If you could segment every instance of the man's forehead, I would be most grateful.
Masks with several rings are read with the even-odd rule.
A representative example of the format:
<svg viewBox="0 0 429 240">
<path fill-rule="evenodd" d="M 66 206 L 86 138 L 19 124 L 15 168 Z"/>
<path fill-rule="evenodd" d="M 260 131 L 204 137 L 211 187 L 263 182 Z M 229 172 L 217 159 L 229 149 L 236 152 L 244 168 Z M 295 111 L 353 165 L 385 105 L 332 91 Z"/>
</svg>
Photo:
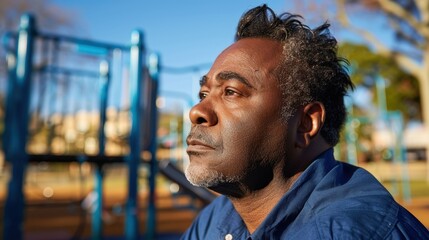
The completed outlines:
<svg viewBox="0 0 429 240">
<path fill-rule="evenodd" d="M 209 72 L 200 79 L 200 86 L 206 85 L 209 80 L 223 80 L 236 79 L 248 86 L 254 86 L 259 85 L 258 82 L 273 71 L 279 64 L 282 51 L 282 43 L 271 39 L 253 38 L 246 38 L 236 42 L 224 50 L 217 58 Z"/>
<path fill-rule="evenodd" d="M 253 71 L 257 71 L 266 70 L 277 66 L 281 62 L 281 58 L 283 51 L 283 45 L 281 42 L 269 39 L 257 38 L 242 39 L 236 42 L 219 55 L 219 60 L 225 64 L 236 65 L 242 65 L 248 68 Z"/>
<path fill-rule="evenodd" d="M 263 53 L 272 50 L 276 49 L 276 53 L 278 49 L 282 49 L 284 44 L 283 42 L 272 39 L 266 38 L 244 38 L 239 40 L 234 43 L 229 47 L 227 49 L 231 48 L 232 49 L 249 49 L 251 54 L 252 53 Z"/>
</svg>

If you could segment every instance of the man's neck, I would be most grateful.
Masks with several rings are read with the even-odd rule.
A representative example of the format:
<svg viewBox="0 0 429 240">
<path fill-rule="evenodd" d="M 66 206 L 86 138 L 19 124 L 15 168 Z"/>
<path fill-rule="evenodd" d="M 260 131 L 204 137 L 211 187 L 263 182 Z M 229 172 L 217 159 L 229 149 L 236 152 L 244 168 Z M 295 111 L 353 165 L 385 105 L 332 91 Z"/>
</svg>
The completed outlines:
<svg viewBox="0 0 429 240">
<path fill-rule="evenodd" d="M 271 181 L 269 185 L 262 189 L 255 192 L 253 192 L 246 196 L 241 198 L 230 198 L 230 199 L 236 210 L 240 215 L 246 225 L 249 232 L 252 233 L 259 227 L 272 210 L 278 203 L 283 196 L 290 188 L 299 176 L 301 174 L 299 173 L 294 176 L 286 180 L 280 175 L 278 175 Z"/>
<path fill-rule="evenodd" d="M 277 165 L 274 171 L 274 176 L 272 181 L 265 187 L 259 190 L 251 192 L 241 197 L 229 197 L 235 209 L 240 215 L 246 225 L 248 231 L 252 233 L 257 229 L 278 203 L 283 196 L 292 186 L 298 178 L 314 160 L 320 154 L 330 148 L 330 146 L 319 135 L 310 145 L 298 152 L 293 156 L 289 156 L 289 162 Z M 285 164 L 287 167 L 289 171 L 285 171 Z"/>
<path fill-rule="evenodd" d="M 331 147 L 324 141 L 313 141 L 317 143 L 312 143 L 306 150 L 302 150 L 298 155 L 294 156 L 293 160 L 287 163 L 288 169 L 290 171 L 285 171 L 284 165 L 282 164 L 277 165 L 274 174 L 273 180 L 264 188 L 250 193 L 245 196 L 239 198 L 229 197 L 236 210 L 240 215 L 246 225 L 249 232 L 253 233 L 262 223 L 284 195 L 292 186 L 292 185 L 318 155 Z"/>
</svg>

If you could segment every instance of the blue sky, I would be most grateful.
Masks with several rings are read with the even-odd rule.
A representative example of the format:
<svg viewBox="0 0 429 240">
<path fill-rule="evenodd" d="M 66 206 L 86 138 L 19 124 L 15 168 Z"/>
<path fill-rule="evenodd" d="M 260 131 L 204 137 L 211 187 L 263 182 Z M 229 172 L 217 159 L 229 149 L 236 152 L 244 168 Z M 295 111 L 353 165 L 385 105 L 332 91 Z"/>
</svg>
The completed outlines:
<svg viewBox="0 0 429 240">
<path fill-rule="evenodd" d="M 72 35 L 107 42 L 126 44 L 130 42 L 130 33 L 135 29 L 139 29 L 144 32 L 146 48 L 150 51 L 157 51 L 161 56 L 162 65 L 178 68 L 203 64 L 209 65 L 223 49 L 232 43 L 236 25 L 240 17 L 246 10 L 264 3 L 263 1 L 251 0 L 228 0 L 206 1 L 185 0 L 179 1 L 170 0 L 154 1 L 130 0 L 126 1 L 110 0 L 97 1 L 77 0 L 53 0 L 55 4 L 74 13 L 76 17 L 77 31 Z M 199 78 L 209 69 L 205 68 L 200 71 L 189 72 L 185 74 L 175 74 L 164 72 L 161 76 L 161 92 L 164 96 L 168 92 L 173 97 L 175 93 L 184 94 L 196 101 Z M 267 1 L 267 4 L 276 12 L 293 11 L 295 6 L 290 1 L 284 0 Z M 356 36 L 335 31 L 339 29 L 334 27 L 332 31 L 339 39 L 344 38 L 358 40 Z M 377 27 L 376 23 L 365 27 Z M 330 20 L 335 26 L 335 19 Z M 326 20 L 321 18 L 320 23 Z"/>
<path fill-rule="evenodd" d="M 81 37 L 108 42 L 128 44 L 130 40 L 130 33 L 135 29 L 141 29 L 144 33 L 145 43 L 148 50 L 158 52 L 161 56 L 162 65 L 178 68 L 203 64 L 208 65 L 213 62 L 217 55 L 225 48 L 232 43 L 237 21 L 246 10 L 264 3 L 260 1 L 248 0 L 193 1 L 189 0 L 177 1 L 168 0 L 162 1 L 140 1 L 136 0 L 128 1 L 109 0 L 99 1 L 71 0 L 55 0 L 54 3 L 61 7 L 72 11 L 78 19 L 76 22 L 80 30 L 73 34 Z M 190 72 L 183 74 L 162 73 L 161 78 L 161 92 L 178 92 L 188 95 L 196 100 L 199 77 L 209 69 L 205 68 L 198 72 Z M 269 5 L 275 12 L 281 12 L 287 9 L 286 0 L 270 1 Z"/>
</svg>

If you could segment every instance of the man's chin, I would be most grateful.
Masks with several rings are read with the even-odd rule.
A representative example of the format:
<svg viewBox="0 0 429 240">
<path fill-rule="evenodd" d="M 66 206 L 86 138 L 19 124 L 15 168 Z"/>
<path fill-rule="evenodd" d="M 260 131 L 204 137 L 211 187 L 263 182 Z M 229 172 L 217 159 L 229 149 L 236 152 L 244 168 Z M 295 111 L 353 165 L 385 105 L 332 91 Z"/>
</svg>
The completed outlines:
<svg viewBox="0 0 429 240">
<path fill-rule="evenodd" d="M 189 182 L 194 185 L 197 186 L 209 188 L 225 183 L 234 181 L 238 178 L 234 177 L 229 177 L 225 176 L 222 172 L 215 170 L 209 169 L 201 166 L 195 165 L 191 163 L 185 171 L 185 175 Z"/>
<path fill-rule="evenodd" d="M 224 195 L 233 197 L 238 198 L 242 197 L 245 193 L 244 189 L 239 180 L 241 178 L 238 176 L 226 176 L 222 173 L 218 171 L 212 170 L 207 169 L 191 165 L 185 170 L 185 175 L 188 180 L 191 184 L 195 186 L 208 188 L 216 192 Z"/>
<path fill-rule="evenodd" d="M 190 164 L 186 170 L 185 171 L 185 175 L 187 179 L 192 185 L 202 187 L 208 187 L 206 188 L 212 187 L 212 186 L 217 184 L 220 176 L 222 175 L 215 171 L 210 171 L 205 169 L 201 167 L 197 167 L 191 164 Z"/>
</svg>

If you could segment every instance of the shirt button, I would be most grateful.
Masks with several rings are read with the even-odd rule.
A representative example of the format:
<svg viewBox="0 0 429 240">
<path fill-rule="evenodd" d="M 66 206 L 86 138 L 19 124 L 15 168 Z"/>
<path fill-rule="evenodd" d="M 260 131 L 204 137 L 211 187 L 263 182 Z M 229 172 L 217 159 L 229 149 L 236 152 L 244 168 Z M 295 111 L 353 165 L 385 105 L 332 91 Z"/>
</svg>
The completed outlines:
<svg viewBox="0 0 429 240">
<path fill-rule="evenodd" d="M 231 234 L 227 234 L 226 236 L 225 234 L 225 240 L 233 240 L 233 236 Z"/>
</svg>

